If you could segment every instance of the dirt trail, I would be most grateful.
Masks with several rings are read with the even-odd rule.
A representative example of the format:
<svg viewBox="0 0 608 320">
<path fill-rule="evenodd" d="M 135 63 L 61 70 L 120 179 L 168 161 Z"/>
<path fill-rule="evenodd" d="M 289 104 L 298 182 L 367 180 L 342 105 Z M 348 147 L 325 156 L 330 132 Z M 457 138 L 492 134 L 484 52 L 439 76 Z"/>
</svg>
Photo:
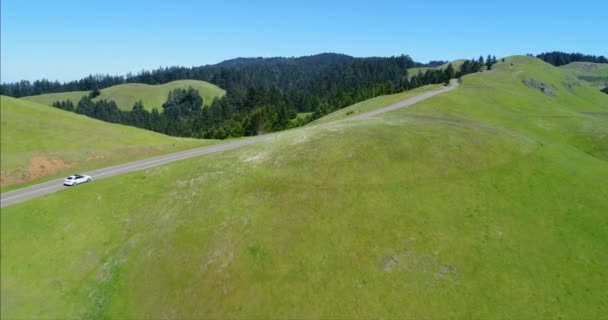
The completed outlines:
<svg viewBox="0 0 608 320">
<path fill-rule="evenodd" d="M 93 180 L 101 179 L 125 173 L 142 170 L 189 158 L 230 150 L 253 144 L 271 139 L 282 133 L 277 132 L 264 135 L 251 137 L 221 144 L 184 151 L 109 167 L 83 173 L 93 177 Z M 63 183 L 63 179 L 57 179 L 51 181 L 16 190 L 4 193 L 0 195 L 0 207 L 4 207 L 21 202 L 59 191 L 64 189 Z M 367 118 L 395 110 L 408 107 L 416 103 L 427 99 L 442 93 L 456 89 L 458 86 L 457 80 L 452 80 L 450 85 L 437 90 L 427 92 L 396 103 L 389 106 L 355 116 L 346 119 L 347 121 Z"/>
</svg>

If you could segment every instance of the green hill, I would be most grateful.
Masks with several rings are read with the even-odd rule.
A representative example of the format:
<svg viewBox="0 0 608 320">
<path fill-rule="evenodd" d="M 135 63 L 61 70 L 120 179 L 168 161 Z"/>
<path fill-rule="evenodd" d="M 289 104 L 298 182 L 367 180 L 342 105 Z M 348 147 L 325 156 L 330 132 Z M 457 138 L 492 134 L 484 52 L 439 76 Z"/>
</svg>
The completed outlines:
<svg viewBox="0 0 608 320">
<path fill-rule="evenodd" d="M 565 73 L 535 58 L 517 56 L 496 64 L 493 71 L 467 75 L 458 89 L 403 109 L 365 120 L 339 121 L 288 131 L 273 140 L 244 148 L 107 179 L 2 209 L 1 222 L 1 276 L 2 318 L 192 318 L 389 318 L 393 319 L 494 318 L 533 319 L 537 318 L 596 319 L 608 314 L 606 290 L 608 257 L 608 96 L 586 86 L 568 86 Z"/>
<path fill-rule="evenodd" d="M 608 64 L 603 64 L 587 62 L 575 62 L 559 67 L 568 75 L 587 82 L 597 89 L 603 89 L 608 87 Z"/>
<path fill-rule="evenodd" d="M 312 122 L 313 125 L 325 123 L 344 119 L 355 115 L 372 111 L 407 99 L 425 92 L 435 90 L 440 88 L 444 85 L 438 84 L 428 85 L 416 89 L 395 94 L 379 96 L 371 99 L 366 100 L 336 111 L 329 114 Z"/>
<path fill-rule="evenodd" d="M 39 182 L 70 173 L 121 163 L 154 155 L 166 153 L 204 145 L 211 141 L 175 138 L 136 128 L 103 122 L 80 115 L 33 102 L 1 96 L 1 136 L 1 185 L 3 191 L 34 182 Z"/>
<path fill-rule="evenodd" d="M 120 109 L 125 110 L 131 110 L 136 101 L 142 100 L 146 109 L 151 110 L 154 108 L 162 109 L 162 105 L 167 99 L 169 92 L 177 88 L 185 88 L 192 87 L 198 90 L 201 96 L 204 100 L 205 105 L 209 105 L 215 97 L 222 97 L 226 91 L 208 82 L 194 80 L 180 80 L 158 85 L 150 85 L 138 83 L 131 83 L 114 86 L 100 90 L 100 95 L 94 99 L 94 101 L 104 99 L 115 101 Z M 22 99 L 49 105 L 56 101 L 71 100 L 76 104 L 83 95 L 88 95 L 89 91 L 74 91 L 76 92 L 55 93 L 24 97 Z"/>
</svg>

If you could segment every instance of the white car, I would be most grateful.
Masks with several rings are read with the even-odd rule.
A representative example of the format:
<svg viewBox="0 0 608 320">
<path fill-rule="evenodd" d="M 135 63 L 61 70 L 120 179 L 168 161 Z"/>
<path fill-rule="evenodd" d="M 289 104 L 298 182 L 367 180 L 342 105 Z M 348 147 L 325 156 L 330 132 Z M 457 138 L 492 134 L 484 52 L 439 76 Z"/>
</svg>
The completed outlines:
<svg viewBox="0 0 608 320">
<path fill-rule="evenodd" d="M 67 186 L 74 186 L 78 184 L 92 181 L 92 180 L 91 176 L 85 175 L 84 175 L 77 174 L 66 177 L 64 180 L 64 185 Z"/>
</svg>

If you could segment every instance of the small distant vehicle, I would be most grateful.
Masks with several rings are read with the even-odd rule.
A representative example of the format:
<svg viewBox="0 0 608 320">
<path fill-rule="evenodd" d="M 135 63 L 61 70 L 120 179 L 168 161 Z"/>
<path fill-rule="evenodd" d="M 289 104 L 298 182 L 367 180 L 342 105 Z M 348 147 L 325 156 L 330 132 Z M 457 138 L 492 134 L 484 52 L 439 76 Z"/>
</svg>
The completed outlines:
<svg viewBox="0 0 608 320">
<path fill-rule="evenodd" d="M 64 185 L 67 186 L 74 186 L 82 183 L 91 182 L 92 180 L 91 176 L 78 174 L 74 174 L 74 175 L 69 176 L 64 179 Z"/>
</svg>

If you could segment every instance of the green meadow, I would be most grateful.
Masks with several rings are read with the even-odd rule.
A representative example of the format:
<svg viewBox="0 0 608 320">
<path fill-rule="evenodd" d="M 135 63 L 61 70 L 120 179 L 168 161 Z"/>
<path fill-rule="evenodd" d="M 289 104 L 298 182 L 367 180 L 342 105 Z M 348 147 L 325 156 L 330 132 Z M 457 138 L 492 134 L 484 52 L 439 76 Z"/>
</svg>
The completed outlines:
<svg viewBox="0 0 608 320">
<path fill-rule="evenodd" d="M 588 83 L 592 86 L 600 90 L 608 87 L 608 64 L 604 64 L 588 62 L 572 62 L 572 63 L 565 65 L 559 67 L 568 75 Z"/>
<path fill-rule="evenodd" d="M 155 108 L 162 110 L 162 104 L 166 102 L 169 92 L 175 89 L 192 87 L 197 90 L 203 99 L 205 105 L 210 105 L 214 98 L 223 96 L 226 91 L 206 81 L 192 80 L 178 80 L 169 83 L 157 85 L 152 85 L 137 83 L 131 83 L 114 86 L 100 90 L 100 95 L 92 100 L 95 101 L 104 99 L 115 101 L 120 109 L 125 110 L 131 110 L 133 106 L 138 100 L 142 101 L 146 109 L 151 110 Z M 76 91 L 74 92 L 55 93 L 24 97 L 20 99 L 51 105 L 54 101 L 72 100 L 75 106 L 83 95 L 89 95 L 89 91 Z"/>
<path fill-rule="evenodd" d="M 566 73 L 535 58 L 514 56 L 496 64 L 493 71 L 466 75 L 459 88 L 403 109 L 364 120 L 334 121 L 284 132 L 271 141 L 102 180 L 4 208 L 1 217 L 1 315 L 3 319 L 40 318 L 157 318 L 161 319 L 204 318 L 354 318 L 431 319 L 458 318 L 507 319 L 599 319 L 608 314 L 608 223 L 608 96 L 583 83 L 568 89 Z M 521 83 L 530 78 L 552 87 L 553 97 Z M 386 97 L 373 101 L 374 108 L 395 102 Z"/>
<path fill-rule="evenodd" d="M 1 96 L 1 135 L 0 158 L 2 176 L 1 185 L 4 191 L 82 171 L 93 169 L 158 155 L 206 145 L 214 141 L 170 137 L 150 131 L 122 125 L 108 123 L 33 102 Z"/>
<path fill-rule="evenodd" d="M 434 85 L 429 85 L 400 93 L 380 96 L 360 102 L 334 112 L 314 121 L 313 124 L 320 124 L 343 119 L 355 115 L 372 111 L 398 102 L 415 96 L 425 92 L 438 89 L 443 86 L 439 84 Z"/>
</svg>

